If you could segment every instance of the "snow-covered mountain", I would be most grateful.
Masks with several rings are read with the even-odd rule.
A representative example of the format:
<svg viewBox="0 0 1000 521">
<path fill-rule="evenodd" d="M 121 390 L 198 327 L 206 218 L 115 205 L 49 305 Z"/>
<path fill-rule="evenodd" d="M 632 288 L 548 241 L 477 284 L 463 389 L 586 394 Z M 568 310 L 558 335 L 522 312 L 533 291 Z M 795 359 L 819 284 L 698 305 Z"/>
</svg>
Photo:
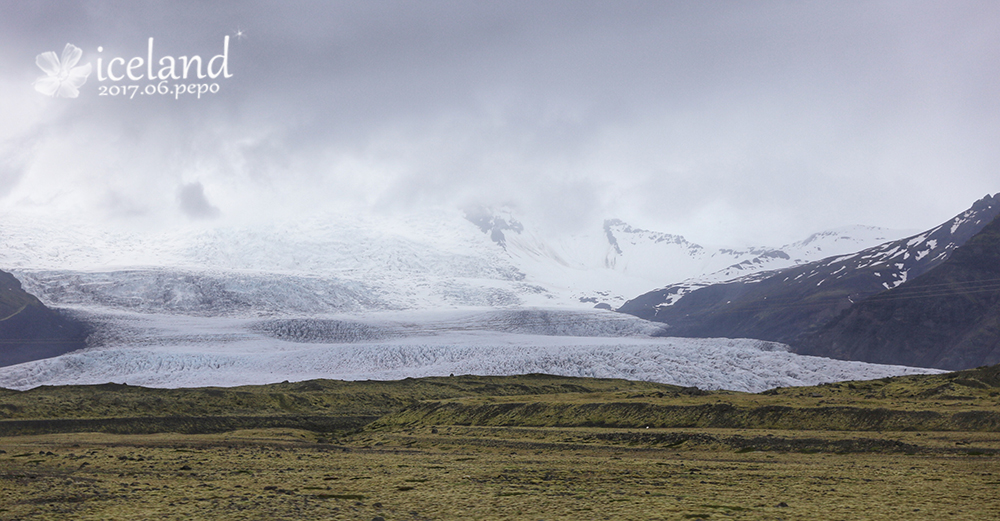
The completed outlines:
<svg viewBox="0 0 1000 521">
<path fill-rule="evenodd" d="M 754 257 L 701 276 L 692 277 L 694 281 L 702 284 L 727 280 L 755 273 L 780 269 L 834 256 L 852 253 L 916 233 L 916 230 L 895 230 L 871 226 L 853 225 L 815 233 L 803 240 L 774 249 L 756 248 Z"/>
<path fill-rule="evenodd" d="M 749 337 L 795 344 L 795 340 L 821 326 L 855 303 L 919 276 L 943 263 L 953 251 L 978 233 L 1000 214 L 1000 194 L 980 199 L 968 210 L 934 228 L 919 234 L 850 253 L 777 270 L 756 273 L 720 283 L 706 283 L 696 280 L 675 284 L 638 296 L 618 310 L 671 325 L 666 334 L 696 337 Z"/>
<path fill-rule="evenodd" d="M 211 316 L 361 312 L 391 309 L 415 309 L 517 305 L 540 289 L 524 287 L 524 277 L 501 250 L 482 238 L 459 212 L 438 212 L 416 218 L 388 219 L 375 216 L 323 215 L 306 220 L 245 226 L 191 227 L 157 233 L 141 234 L 38 221 L 20 222 L 10 218 L 0 229 L 0 264 L 10 268 L 30 292 L 49 304 Z"/>
<path fill-rule="evenodd" d="M 834 255 L 850 253 L 912 234 L 912 230 L 896 230 L 860 225 L 844 227 L 814 234 L 804 240 L 779 247 L 749 247 L 739 248 L 698 245 L 681 236 L 637 228 L 617 219 L 604 220 L 603 228 L 584 233 L 552 237 L 544 236 L 532 227 L 522 224 L 509 209 L 478 208 L 466 211 L 467 218 L 504 251 L 521 272 L 526 274 L 525 281 L 566 296 L 565 301 L 587 303 L 611 309 L 619 307 L 629 298 L 669 283 L 687 281 L 691 284 L 703 285 L 757 272 L 794 266 Z"/>
<path fill-rule="evenodd" d="M 891 289 L 857 302 L 812 334 L 796 341 L 796 349 L 799 353 L 881 363 L 898 363 L 955 370 L 1000 364 L 1000 225 L 999 215 L 977 234 L 955 250 L 946 260 L 924 274 L 907 279 Z M 930 235 L 918 242 L 927 248 L 918 251 L 933 259 Z"/>
<path fill-rule="evenodd" d="M 481 210 L 479 214 L 439 209 L 400 217 L 321 215 L 305 220 L 241 226 L 195 227 L 153 233 L 106 230 L 71 223 L 26 220 L 15 215 L 4 216 L 0 230 L 0 267 L 12 271 L 30 292 L 47 304 L 58 306 L 93 306 L 123 310 L 214 316 L 364 312 L 392 309 L 454 309 L 484 307 L 618 307 L 630 297 L 668 283 L 689 279 L 714 280 L 734 272 L 744 273 L 787 266 L 881 242 L 895 234 L 883 229 L 855 227 L 817 234 L 804 241 L 779 248 L 706 248 L 674 235 L 638 229 L 615 219 L 588 233 L 556 237 L 544 236 L 536 227 L 522 224 L 513 215 Z"/>
</svg>

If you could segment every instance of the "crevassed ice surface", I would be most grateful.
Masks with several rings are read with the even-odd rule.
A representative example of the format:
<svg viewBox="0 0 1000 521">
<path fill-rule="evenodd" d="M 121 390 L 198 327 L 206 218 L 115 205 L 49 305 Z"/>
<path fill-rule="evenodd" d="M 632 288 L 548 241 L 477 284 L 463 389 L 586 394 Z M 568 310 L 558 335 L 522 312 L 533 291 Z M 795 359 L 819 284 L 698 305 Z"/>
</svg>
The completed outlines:
<svg viewBox="0 0 1000 521">
<path fill-rule="evenodd" d="M 226 386 L 324 378 L 352 380 L 385 379 L 456 374 L 505 375 L 532 373 L 641 380 L 704 388 L 757 392 L 778 386 L 794 386 L 942 371 L 834 360 L 791 354 L 782 344 L 746 339 L 694 339 L 653 337 L 660 325 L 608 312 L 596 311 L 569 313 L 564 310 L 519 310 L 509 311 L 412 314 L 390 320 L 386 318 L 328 317 L 259 319 L 115 313 L 95 318 L 103 334 L 99 347 L 0 369 L 0 386 L 22 390 L 40 385 L 118 383 L 159 387 Z"/>
</svg>

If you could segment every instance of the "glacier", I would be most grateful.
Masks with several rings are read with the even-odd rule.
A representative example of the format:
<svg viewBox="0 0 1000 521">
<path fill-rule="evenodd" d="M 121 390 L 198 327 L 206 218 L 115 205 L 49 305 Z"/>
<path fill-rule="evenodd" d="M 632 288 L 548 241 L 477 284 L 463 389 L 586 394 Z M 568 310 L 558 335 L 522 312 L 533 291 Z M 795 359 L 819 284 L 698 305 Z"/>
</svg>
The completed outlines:
<svg viewBox="0 0 1000 521">
<path fill-rule="evenodd" d="M 568 376 L 631 379 L 711 389 L 759 392 L 770 388 L 941 372 L 937 370 L 836 360 L 791 354 L 783 344 L 749 339 L 701 339 L 656 337 L 662 325 L 607 311 L 518 310 L 369 314 L 364 317 L 254 318 L 201 317 L 115 312 L 90 318 L 98 327 L 94 347 L 53 358 L 0 368 L 0 387 L 23 390 L 41 385 L 120 383 L 156 387 L 231 386 L 326 378 L 349 380 L 384 380 L 456 374 L 497 375 L 540 373 Z"/>
<path fill-rule="evenodd" d="M 552 237 L 507 215 L 501 243 L 490 229 L 472 222 L 462 211 L 438 208 L 403 216 L 324 214 L 301 220 L 247 225 L 200 223 L 168 230 L 142 232 L 5 214 L 0 221 L 0 268 L 11 272 L 42 302 L 76 316 L 95 327 L 86 350 L 0 369 L 0 387 L 19 389 L 50 385 L 115 382 L 159 387 L 226 386 L 322 378 L 385 379 L 454 374 L 500 375 L 539 372 L 562 375 L 622 378 L 753 392 L 775 387 L 934 372 L 927 369 L 875 365 L 794 355 L 783 345 L 749 339 L 688 339 L 663 337 L 663 325 L 596 308 L 615 308 L 631 296 L 668 282 L 757 271 L 853 251 L 899 231 L 857 227 L 822 233 L 784 248 L 704 248 L 678 236 L 643 230 L 613 219 L 591 233 Z"/>
</svg>

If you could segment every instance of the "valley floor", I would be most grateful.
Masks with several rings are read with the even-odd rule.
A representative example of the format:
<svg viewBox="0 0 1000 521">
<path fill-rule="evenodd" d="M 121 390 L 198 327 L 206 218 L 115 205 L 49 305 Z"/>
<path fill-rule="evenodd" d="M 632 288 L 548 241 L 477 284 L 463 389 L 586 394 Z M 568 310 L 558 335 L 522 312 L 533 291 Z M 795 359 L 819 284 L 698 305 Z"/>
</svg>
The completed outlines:
<svg viewBox="0 0 1000 521">
<path fill-rule="evenodd" d="M 218 519 L 372 519 L 399 520 L 454 519 L 775 519 L 1000 519 L 1000 501 L 995 494 L 1000 477 L 1000 433 L 896 433 L 807 431 L 547 428 L 540 429 L 443 426 L 360 433 L 336 439 L 293 429 L 242 431 L 210 435 L 116 435 L 83 433 L 0 438 L 0 519 Z M 870 440 L 871 451 L 842 452 L 831 450 L 842 439 Z M 776 440 L 778 449 L 738 447 L 735 440 Z M 679 443 L 648 442 L 655 438 L 687 440 Z"/>
</svg>

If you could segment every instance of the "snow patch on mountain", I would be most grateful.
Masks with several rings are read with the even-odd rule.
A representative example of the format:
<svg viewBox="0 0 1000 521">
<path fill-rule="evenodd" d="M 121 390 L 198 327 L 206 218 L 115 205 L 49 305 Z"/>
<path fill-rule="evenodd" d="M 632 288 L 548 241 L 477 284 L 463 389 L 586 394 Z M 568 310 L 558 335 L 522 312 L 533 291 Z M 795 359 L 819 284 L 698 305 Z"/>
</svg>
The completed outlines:
<svg viewBox="0 0 1000 521">
<path fill-rule="evenodd" d="M 973 204 L 971 209 L 928 231 L 847 254 L 838 254 L 815 261 L 776 270 L 763 271 L 709 285 L 704 284 L 707 277 L 696 278 L 648 292 L 629 301 L 617 310 L 671 325 L 670 334 L 700 337 L 724 336 L 731 337 L 753 337 L 795 343 L 797 338 L 812 328 L 816 328 L 859 301 L 918 277 L 945 261 L 954 250 L 964 244 L 1000 213 L 1000 198 L 988 196 Z M 809 305 L 795 305 L 804 301 Z"/>
<path fill-rule="evenodd" d="M 916 230 L 896 230 L 870 226 L 854 225 L 816 233 L 804 240 L 785 245 L 779 248 L 753 250 L 758 253 L 754 257 L 719 270 L 694 277 L 692 280 L 704 285 L 726 281 L 754 273 L 776 270 L 807 263 L 833 256 L 847 254 L 913 234 Z"/>
</svg>

